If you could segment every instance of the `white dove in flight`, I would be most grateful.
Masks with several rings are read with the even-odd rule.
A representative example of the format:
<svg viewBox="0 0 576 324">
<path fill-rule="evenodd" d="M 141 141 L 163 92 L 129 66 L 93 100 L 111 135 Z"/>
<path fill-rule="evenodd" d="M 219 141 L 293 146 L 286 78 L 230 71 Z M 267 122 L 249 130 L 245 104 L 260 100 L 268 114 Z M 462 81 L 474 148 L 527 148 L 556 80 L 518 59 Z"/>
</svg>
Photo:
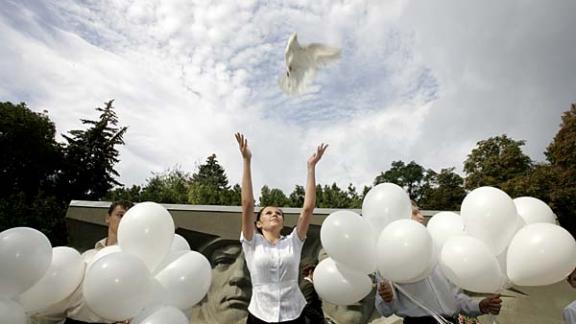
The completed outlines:
<svg viewBox="0 0 576 324">
<path fill-rule="evenodd" d="M 296 95 L 302 92 L 314 77 L 316 69 L 340 58 L 341 50 L 338 48 L 330 47 L 324 44 L 314 43 L 302 46 L 298 43 L 297 34 L 295 33 L 290 36 L 285 52 L 286 68 L 286 72 L 282 74 L 278 81 L 280 88 L 286 93 L 290 95 Z"/>
</svg>

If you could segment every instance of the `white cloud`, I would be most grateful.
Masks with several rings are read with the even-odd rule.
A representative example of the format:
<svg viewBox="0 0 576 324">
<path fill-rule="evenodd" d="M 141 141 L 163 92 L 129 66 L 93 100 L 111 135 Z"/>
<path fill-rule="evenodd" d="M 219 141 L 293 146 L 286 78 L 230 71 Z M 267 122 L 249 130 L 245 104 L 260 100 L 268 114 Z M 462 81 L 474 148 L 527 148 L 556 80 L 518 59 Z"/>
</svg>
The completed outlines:
<svg viewBox="0 0 576 324">
<path fill-rule="evenodd" d="M 114 97 L 121 123 L 129 126 L 118 169 L 124 184 L 141 184 L 151 174 L 177 165 L 189 170 L 215 152 L 233 184 L 240 180 L 241 163 L 233 135 L 236 130 L 247 133 L 254 152 L 254 179 L 256 191 L 264 184 L 290 192 L 295 184 L 304 184 L 306 159 L 321 141 L 331 145 L 318 170 L 319 183 L 367 185 L 394 160 L 415 160 L 428 168 L 459 167 L 477 140 L 503 133 L 528 141 L 528 152 L 538 159 L 555 132 L 561 112 L 567 109 L 575 94 L 576 46 L 572 35 L 574 3 L 560 0 L 545 3 L 526 1 L 468 3 L 457 1 L 268 1 L 80 1 L 68 0 L 50 3 L 9 1 L 0 11 L 0 73 L 13 77 L 0 79 L 1 100 L 26 101 L 34 110 L 48 109 L 60 132 L 80 127 L 79 118 L 95 118 L 93 108 Z M 284 97 L 275 82 L 282 70 L 284 44 L 290 33 L 297 31 L 302 42 L 323 42 L 343 47 L 343 61 L 322 71 L 309 94 L 296 98 Z"/>
</svg>

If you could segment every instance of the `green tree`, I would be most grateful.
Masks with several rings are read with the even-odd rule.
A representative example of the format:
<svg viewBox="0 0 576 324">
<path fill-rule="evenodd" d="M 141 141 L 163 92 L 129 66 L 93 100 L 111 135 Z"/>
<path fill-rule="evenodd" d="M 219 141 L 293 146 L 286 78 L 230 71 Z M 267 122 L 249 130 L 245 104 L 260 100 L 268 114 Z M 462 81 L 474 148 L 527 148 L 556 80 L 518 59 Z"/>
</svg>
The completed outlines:
<svg viewBox="0 0 576 324">
<path fill-rule="evenodd" d="M 177 168 L 174 168 L 163 173 L 155 174 L 152 178 L 148 179 L 146 185 L 141 189 L 140 198 L 144 201 L 152 201 L 160 203 L 185 204 L 188 203 L 188 194 L 192 180 L 189 174 Z"/>
<path fill-rule="evenodd" d="M 424 169 L 422 166 L 413 161 L 407 164 L 402 161 L 393 161 L 389 170 L 383 172 L 375 178 L 374 185 L 387 182 L 394 183 L 404 188 L 408 193 L 411 199 L 418 201 L 422 195 L 423 191 L 430 185 L 427 182 L 427 175 L 433 171 Z"/>
<path fill-rule="evenodd" d="M 87 129 L 69 131 L 69 135 L 63 135 L 67 143 L 65 150 L 65 165 L 62 177 L 65 187 L 70 199 L 78 199 L 97 200 L 103 197 L 114 186 L 121 185 L 116 179 L 119 175 L 114 166 L 119 160 L 116 146 L 124 144 L 123 137 L 128 127 L 118 127 L 118 118 L 113 106 L 113 99 L 105 104 L 104 108 L 96 108 L 100 115 L 98 120 L 81 120 L 82 124 L 87 125 Z"/>
<path fill-rule="evenodd" d="M 205 205 L 229 205 L 231 201 L 232 195 L 228 184 L 228 180 L 223 167 L 218 162 L 215 153 L 207 158 L 206 163 L 199 166 L 198 171 L 192 175 L 192 179 L 189 191 L 188 192 L 188 202 L 192 204 Z"/>
<path fill-rule="evenodd" d="M 547 148 L 545 154 L 551 165 L 564 169 L 564 171 L 576 172 L 576 104 L 572 104 L 570 109 L 563 114 L 561 118 L 562 120 L 559 131 L 555 136 L 551 144 Z"/>
<path fill-rule="evenodd" d="M 324 185 L 319 196 L 317 193 L 317 203 L 318 207 L 323 208 L 352 208 L 352 201 L 346 192 L 339 188 L 335 182 L 330 186 Z"/>
<path fill-rule="evenodd" d="M 16 105 L 9 102 L 1 102 L 0 107 L 0 151 L 3 155 L 0 159 L 0 232 L 11 227 L 24 226 L 36 228 L 46 234 L 53 245 L 64 245 L 68 242 L 64 220 L 67 202 L 62 199 L 55 185 L 62 166 L 63 157 L 62 148 L 55 140 L 55 128 L 54 124 L 45 113 L 32 112 L 24 103 Z"/>
<path fill-rule="evenodd" d="M 305 190 L 303 186 L 297 185 L 296 185 L 294 189 L 290 195 L 289 196 L 289 206 L 291 207 L 300 208 L 303 206 L 305 194 Z"/>
<path fill-rule="evenodd" d="M 133 202 L 140 202 L 144 201 L 142 197 L 142 187 L 138 185 L 134 185 L 128 188 L 124 187 L 119 187 L 115 188 L 107 193 L 105 197 L 106 200 L 112 201 L 125 200 Z"/>
<path fill-rule="evenodd" d="M 15 193 L 23 193 L 26 198 L 34 197 L 39 191 L 53 192 L 56 177 L 61 167 L 63 157 L 62 148 L 55 140 L 55 125 L 45 113 L 32 112 L 23 102 L 17 105 L 3 101 L 0 105 L 0 151 L 2 155 L 0 162 L 0 198 L 6 197 Z"/>
<path fill-rule="evenodd" d="M 241 204 L 241 187 L 239 184 L 235 184 L 229 192 L 229 197 L 228 202 L 227 200 L 228 205 L 235 206 L 240 206 Z"/>
<path fill-rule="evenodd" d="M 425 189 L 421 198 L 418 202 L 419 206 L 424 209 L 439 210 L 459 210 L 466 193 L 463 186 L 464 182 L 463 178 L 455 172 L 455 167 L 450 168 L 441 169 L 440 173 L 430 172 L 428 182 L 429 186 Z"/>
<path fill-rule="evenodd" d="M 350 183 L 347 189 L 347 195 L 350 200 L 350 206 L 347 208 L 361 208 L 362 206 L 362 198 L 357 192 L 355 187 Z"/>
<path fill-rule="evenodd" d="M 545 153 L 550 164 L 551 172 L 553 176 L 546 178 L 550 181 L 554 181 L 549 186 L 549 203 L 555 211 L 561 225 L 571 232 L 573 236 L 576 236 L 576 104 L 572 104 L 570 109 L 563 114 L 559 130 L 552 142 L 548 147 Z"/>
<path fill-rule="evenodd" d="M 465 188 L 470 190 L 482 186 L 493 186 L 503 188 L 506 182 L 520 176 L 526 175 L 531 170 L 532 162 L 530 158 L 522 152 L 521 146 L 526 142 L 521 140 L 517 141 L 512 139 L 505 135 L 501 135 L 480 141 L 468 156 L 464 163 L 464 172 L 466 173 L 465 184 Z"/>
<path fill-rule="evenodd" d="M 263 207 L 266 206 L 271 206 L 284 207 L 289 205 L 290 201 L 283 192 L 282 190 L 275 188 L 271 189 L 266 185 L 264 185 L 261 190 L 259 201 L 259 205 Z"/>
</svg>

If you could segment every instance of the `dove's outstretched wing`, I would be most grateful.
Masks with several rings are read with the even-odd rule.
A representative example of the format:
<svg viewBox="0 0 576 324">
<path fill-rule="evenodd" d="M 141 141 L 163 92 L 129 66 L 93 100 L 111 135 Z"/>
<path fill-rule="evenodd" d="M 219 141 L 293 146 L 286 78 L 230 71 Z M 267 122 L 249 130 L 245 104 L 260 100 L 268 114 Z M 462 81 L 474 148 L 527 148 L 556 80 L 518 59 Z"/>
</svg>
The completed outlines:
<svg viewBox="0 0 576 324">
<path fill-rule="evenodd" d="M 313 79 L 317 68 L 334 61 L 340 58 L 341 50 L 337 48 L 327 46 L 323 44 L 313 43 L 302 47 L 297 40 L 297 35 L 293 34 L 290 38 L 287 46 L 285 50 L 286 72 L 281 75 L 278 81 L 279 87 L 286 93 L 290 95 L 300 94 Z"/>
<path fill-rule="evenodd" d="M 325 65 L 335 61 L 339 59 L 341 55 L 341 49 L 324 45 L 325 44 L 312 43 L 304 47 L 304 50 L 308 52 L 314 59 L 315 63 L 318 65 Z"/>
</svg>

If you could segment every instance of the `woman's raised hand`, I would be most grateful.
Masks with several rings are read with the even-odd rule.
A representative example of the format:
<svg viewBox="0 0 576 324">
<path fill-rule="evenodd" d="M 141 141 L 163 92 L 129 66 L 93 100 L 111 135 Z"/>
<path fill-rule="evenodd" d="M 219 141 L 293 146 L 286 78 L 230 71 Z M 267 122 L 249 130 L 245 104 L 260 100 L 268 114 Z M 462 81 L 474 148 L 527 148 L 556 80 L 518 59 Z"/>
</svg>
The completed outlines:
<svg viewBox="0 0 576 324">
<path fill-rule="evenodd" d="M 317 163 L 322 157 L 328 145 L 323 143 L 322 144 L 318 146 L 316 151 L 308 160 L 308 166 L 313 167 L 317 164 Z"/>
<path fill-rule="evenodd" d="M 252 154 L 248 146 L 248 142 L 244 135 L 240 133 L 235 133 L 235 136 L 237 141 L 239 145 L 239 148 L 243 158 L 246 159 L 251 159 Z"/>
</svg>

